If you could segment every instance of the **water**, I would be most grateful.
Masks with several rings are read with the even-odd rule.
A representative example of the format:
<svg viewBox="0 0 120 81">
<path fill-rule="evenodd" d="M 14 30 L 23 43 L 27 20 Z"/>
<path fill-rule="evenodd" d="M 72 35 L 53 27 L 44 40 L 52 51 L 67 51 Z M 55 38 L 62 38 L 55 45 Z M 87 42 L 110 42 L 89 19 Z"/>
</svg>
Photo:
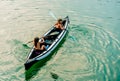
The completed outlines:
<svg viewBox="0 0 120 81">
<path fill-rule="evenodd" d="M 87 0 L 64 0 L 60 1 L 54 0 L 31 0 L 27 1 L 15 0 L 0 0 L 0 38 L 1 36 L 0 43 L 0 81 L 27 81 L 25 80 L 32 81 L 120 81 L 120 67 L 119 69 L 120 63 L 120 30 L 119 26 L 120 22 L 120 0 L 91 0 L 93 1 Z M 50 8 L 54 12 L 57 18 L 62 17 L 69 15 L 71 23 L 69 27 L 69 32 L 66 39 L 62 45 L 56 52 L 50 60 L 46 65 L 31 72 L 27 74 L 24 69 L 24 63 L 26 59 L 28 53 L 32 44 L 28 44 L 29 47 L 24 47 L 23 45 L 37 36 L 41 36 L 57 21 L 49 15 Z M 27 79 L 26 76 L 31 76 Z"/>
</svg>

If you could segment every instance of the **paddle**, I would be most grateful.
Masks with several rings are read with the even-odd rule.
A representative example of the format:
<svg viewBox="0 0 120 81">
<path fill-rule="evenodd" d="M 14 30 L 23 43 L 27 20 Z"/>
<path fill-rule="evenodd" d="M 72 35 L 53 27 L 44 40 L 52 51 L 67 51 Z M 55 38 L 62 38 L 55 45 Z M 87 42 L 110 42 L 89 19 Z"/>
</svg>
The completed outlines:
<svg viewBox="0 0 120 81">
<path fill-rule="evenodd" d="M 23 46 L 27 46 L 28 48 L 27 44 L 28 44 L 34 41 L 30 41 L 24 44 L 23 45 Z"/>
<path fill-rule="evenodd" d="M 32 43 L 30 42 L 34 42 L 32 41 L 34 40 L 30 41 L 22 45 L 28 47 L 27 44 Z M 40 40 L 42 38 L 41 36 Z"/>
<path fill-rule="evenodd" d="M 57 18 L 54 13 L 50 10 L 49 9 L 49 13 L 56 21 L 57 19 Z"/>
<path fill-rule="evenodd" d="M 33 43 L 33 40 L 28 42 L 24 44 L 23 45 L 23 46 L 28 47 L 27 44 L 31 43 L 32 41 Z M 45 36 L 44 38 L 50 37 L 52 35 L 47 35 L 49 36 Z M 40 38 L 40 39 L 41 40 L 43 37 Z"/>
</svg>

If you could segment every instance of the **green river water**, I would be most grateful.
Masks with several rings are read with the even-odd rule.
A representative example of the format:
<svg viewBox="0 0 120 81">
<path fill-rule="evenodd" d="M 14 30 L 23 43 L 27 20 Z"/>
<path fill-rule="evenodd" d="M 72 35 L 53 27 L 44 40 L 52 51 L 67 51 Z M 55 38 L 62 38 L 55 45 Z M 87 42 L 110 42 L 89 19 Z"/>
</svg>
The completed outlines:
<svg viewBox="0 0 120 81">
<path fill-rule="evenodd" d="M 120 81 L 120 0 L 22 0 L 0 0 L 0 81 Z M 33 40 L 33 38 L 37 36 L 41 36 L 47 31 L 51 28 L 56 21 L 49 13 L 49 9 L 55 14 L 57 18 L 64 18 L 67 14 L 70 18 L 69 32 L 65 39 L 64 43 L 63 43 L 48 62 L 42 67 L 37 68 L 27 73 L 24 68 L 24 64 L 31 47 L 32 47 L 32 44 L 28 44 L 29 47 L 24 47 L 23 44 L 29 41 Z"/>
</svg>

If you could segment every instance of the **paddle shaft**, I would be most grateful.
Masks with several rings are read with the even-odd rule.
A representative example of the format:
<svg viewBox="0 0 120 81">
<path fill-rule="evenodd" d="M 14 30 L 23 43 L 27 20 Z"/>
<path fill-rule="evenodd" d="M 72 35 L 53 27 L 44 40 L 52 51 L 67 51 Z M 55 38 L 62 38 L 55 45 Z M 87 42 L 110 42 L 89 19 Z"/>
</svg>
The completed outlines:
<svg viewBox="0 0 120 81">
<path fill-rule="evenodd" d="M 28 42 L 27 41 L 26 45 L 32 42 L 33 42 L 33 40 Z M 42 38 L 41 36 L 40 40 Z M 47 35 L 46 37 L 48 37 Z"/>
<path fill-rule="evenodd" d="M 50 10 L 49 13 L 56 21 L 57 19 L 57 18 L 54 13 Z"/>
<path fill-rule="evenodd" d="M 32 42 L 34 41 L 30 41 L 25 44 L 28 44 Z"/>
</svg>

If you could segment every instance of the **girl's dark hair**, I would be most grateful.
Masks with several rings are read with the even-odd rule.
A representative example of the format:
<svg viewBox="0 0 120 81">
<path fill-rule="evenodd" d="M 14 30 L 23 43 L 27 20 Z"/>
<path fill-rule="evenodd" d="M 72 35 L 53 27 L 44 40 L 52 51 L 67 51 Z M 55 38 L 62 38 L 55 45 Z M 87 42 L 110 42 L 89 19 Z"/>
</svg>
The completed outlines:
<svg viewBox="0 0 120 81">
<path fill-rule="evenodd" d="M 62 21 L 62 19 L 58 19 L 58 22 Z"/>
<path fill-rule="evenodd" d="M 34 40 L 34 46 L 37 47 L 37 43 L 39 42 L 39 37 L 35 37 Z"/>
</svg>

